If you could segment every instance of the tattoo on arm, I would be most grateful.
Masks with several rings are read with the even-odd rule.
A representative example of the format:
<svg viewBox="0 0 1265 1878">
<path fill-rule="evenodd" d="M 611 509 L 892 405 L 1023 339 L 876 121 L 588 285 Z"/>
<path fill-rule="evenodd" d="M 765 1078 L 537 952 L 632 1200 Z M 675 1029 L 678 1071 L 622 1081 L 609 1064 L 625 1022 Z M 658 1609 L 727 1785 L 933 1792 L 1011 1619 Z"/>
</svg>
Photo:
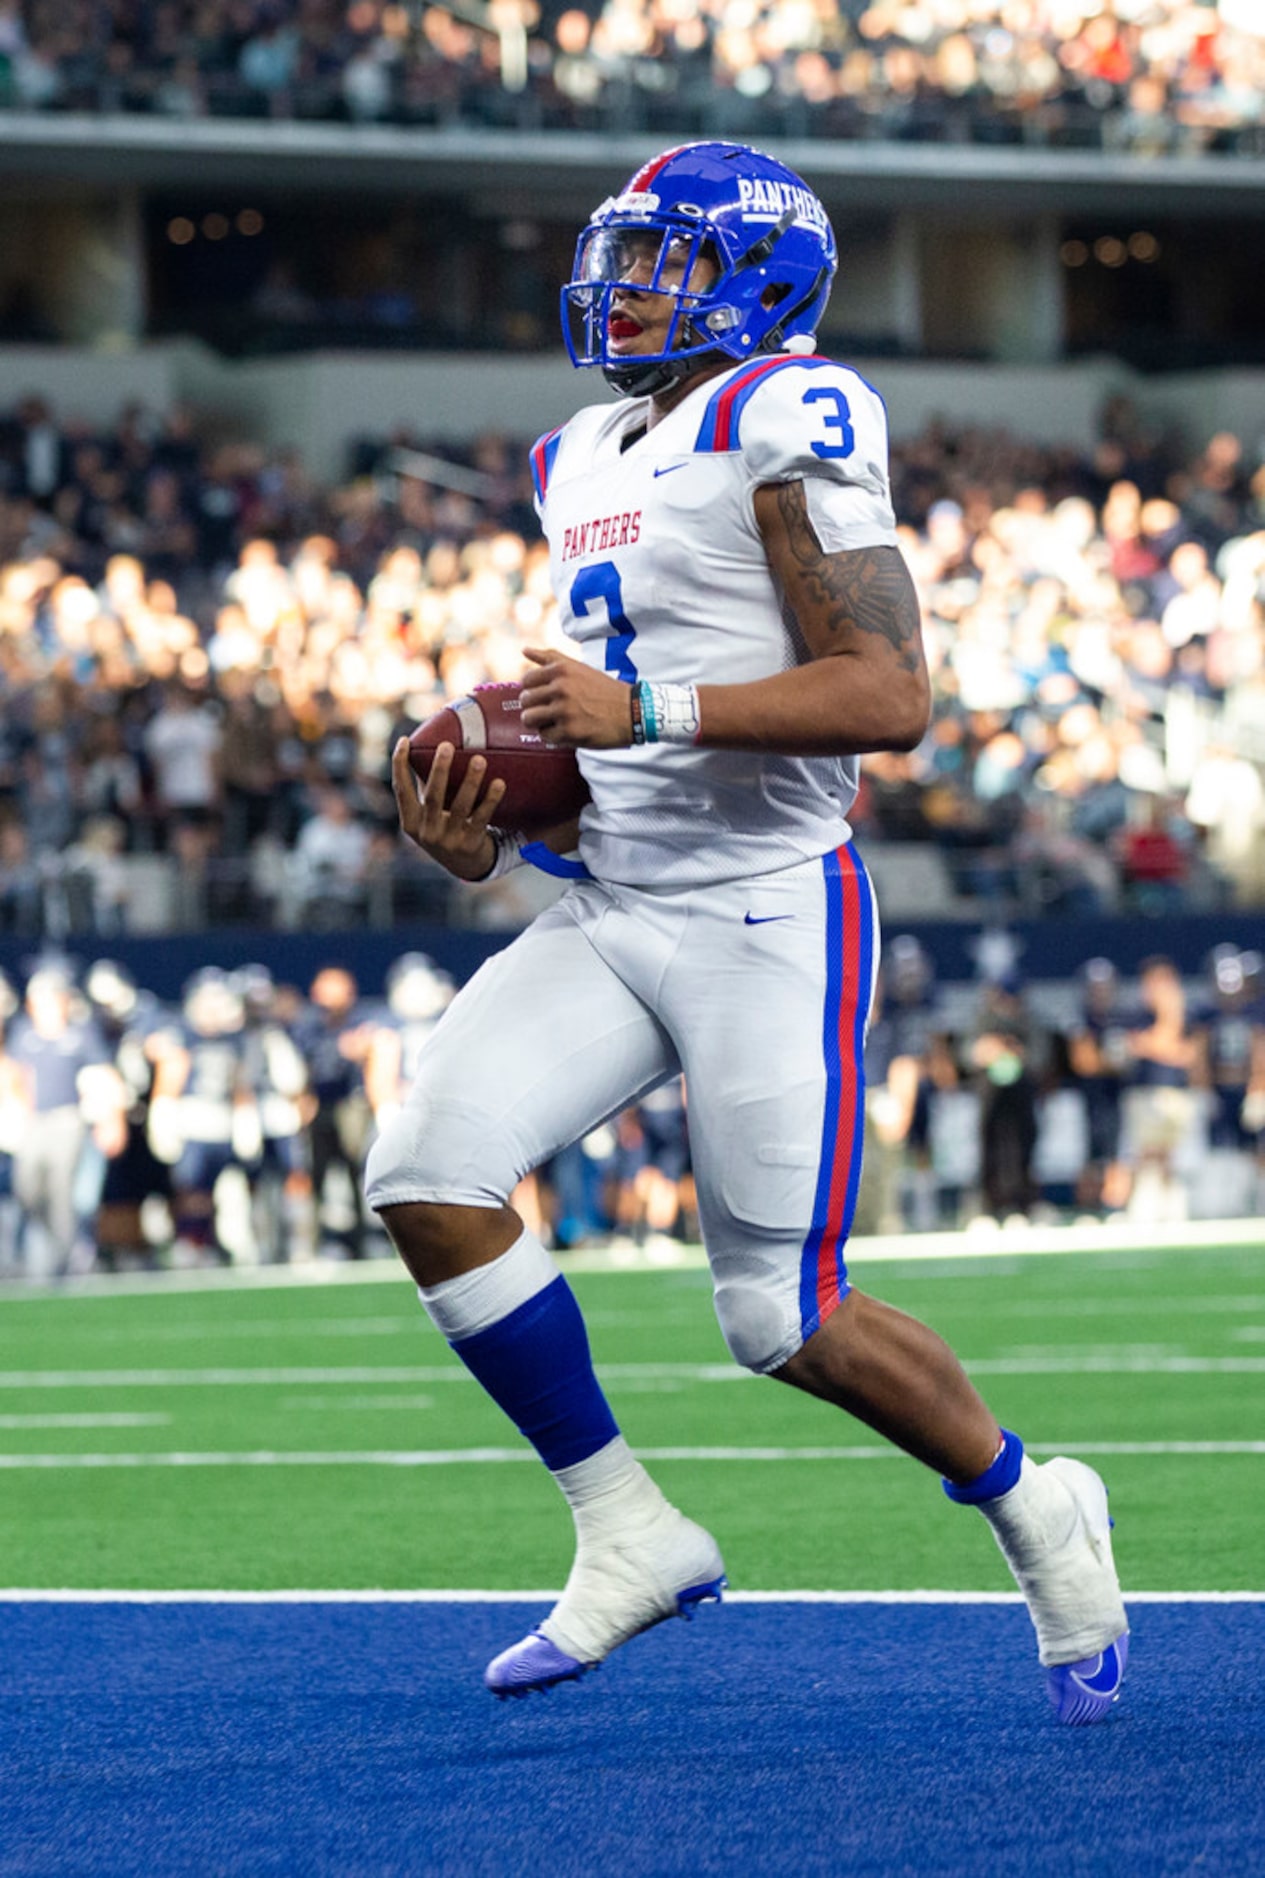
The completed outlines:
<svg viewBox="0 0 1265 1878">
<path fill-rule="evenodd" d="M 920 610 L 914 585 L 898 548 L 883 546 L 828 555 L 822 549 L 809 516 L 802 482 L 777 485 L 777 505 L 794 573 L 795 586 L 813 614 L 812 623 L 828 634 L 828 644 L 813 647 L 820 655 L 847 651 L 847 642 L 856 633 L 875 634 L 887 640 L 904 670 L 913 673 L 922 667 Z"/>
</svg>

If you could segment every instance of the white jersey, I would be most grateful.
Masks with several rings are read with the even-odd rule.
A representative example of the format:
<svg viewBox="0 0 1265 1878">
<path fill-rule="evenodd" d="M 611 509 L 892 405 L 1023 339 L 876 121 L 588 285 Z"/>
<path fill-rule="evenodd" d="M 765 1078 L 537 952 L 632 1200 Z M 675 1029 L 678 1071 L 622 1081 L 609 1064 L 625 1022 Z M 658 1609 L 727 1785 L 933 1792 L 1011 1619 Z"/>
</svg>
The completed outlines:
<svg viewBox="0 0 1265 1878">
<path fill-rule="evenodd" d="M 762 485 L 802 479 L 831 485 L 831 550 L 896 544 L 888 489 L 886 420 L 881 398 L 851 369 L 822 358 L 779 355 L 747 364 L 700 384 L 647 433 L 648 399 L 589 407 L 535 445 L 531 464 L 563 627 L 590 664 L 625 680 L 730 684 L 758 680 L 807 661 L 808 656 L 771 573 L 755 518 L 752 495 Z M 769 873 L 835 849 L 848 839 L 847 815 L 857 789 L 857 758 L 801 757 L 656 744 L 578 754 L 593 800 L 581 819 L 580 858 L 597 879 L 650 887 L 691 886 Z"/>
</svg>

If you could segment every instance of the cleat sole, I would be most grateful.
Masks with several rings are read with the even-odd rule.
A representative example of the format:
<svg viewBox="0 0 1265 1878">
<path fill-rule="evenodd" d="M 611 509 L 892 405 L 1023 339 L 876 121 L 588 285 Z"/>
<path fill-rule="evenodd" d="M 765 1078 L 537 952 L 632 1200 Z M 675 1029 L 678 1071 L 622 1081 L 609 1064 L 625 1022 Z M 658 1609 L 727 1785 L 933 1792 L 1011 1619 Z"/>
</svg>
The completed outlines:
<svg viewBox="0 0 1265 1878">
<path fill-rule="evenodd" d="M 691 1621 L 700 1605 L 708 1601 L 723 1602 L 723 1593 L 728 1584 L 727 1576 L 722 1575 L 717 1579 L 688 1588 L 677 1594 L 678 1614 L 687 1621 Z"/>
<path fill-rule="evenodd" d="M 506 1687 L 495 1687 L 489 1684 L 490 1691 L 498 1700 L 521 1699 L 535 1693 L 547 1694 L 551 1689 L 566 1683 L 578 1683 L 586 1675 L 600 1668 L 600 1663 L 579 1664 L 573 1669 L 550 1675 L 543 1675 Z"/>
</svg>

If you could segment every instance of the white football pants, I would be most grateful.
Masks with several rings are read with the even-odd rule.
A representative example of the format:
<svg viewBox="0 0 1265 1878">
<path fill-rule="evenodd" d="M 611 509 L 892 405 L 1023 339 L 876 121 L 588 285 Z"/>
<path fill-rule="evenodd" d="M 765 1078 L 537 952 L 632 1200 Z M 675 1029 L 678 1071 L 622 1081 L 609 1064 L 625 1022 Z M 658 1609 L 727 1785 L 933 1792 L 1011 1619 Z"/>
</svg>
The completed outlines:
<svg viewBox="0 0 1265 1878">
<path fill-rule="evenodd" d="M 373 1208 L 420 1202 L 500 1207 L 522 1176 L 680 1069 L 685 1073 L 698 1204 L 721 1327 L 735 1360 L 761 1373 L 783 1365 L 834 1309 L 847 1289 L 843 1250 L 852 1220 L 861 1165 L 864 1101 L 863 1048 L 878 954 L 877 920 L 868 876 L 850 843 L 818 859 L 752 879 L 666 892 L 580 881 L 462 989 L 427 1043 L 410 1097 L 373 1145 L 366 1168 L 367 1196 Z"/>
</svg>

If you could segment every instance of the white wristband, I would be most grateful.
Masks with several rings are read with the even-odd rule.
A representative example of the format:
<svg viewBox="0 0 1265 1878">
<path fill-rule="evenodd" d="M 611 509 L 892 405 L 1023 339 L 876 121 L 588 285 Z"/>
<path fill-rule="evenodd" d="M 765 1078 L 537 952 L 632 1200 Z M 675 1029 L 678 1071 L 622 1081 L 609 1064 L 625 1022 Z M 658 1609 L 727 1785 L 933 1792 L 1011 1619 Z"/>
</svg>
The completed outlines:
<svg viewBox="0 0 1265 1878">
<path fill-rule="evenodd" d="M 693 684 L 666 684 L 642 681 L 639 687 L 645 743 L 664 742 L 694 744 L 698 741 L 701 727 L 697 686 Z"/>
<path fill-rule="evenodd" d="M 478 878 L 475 884 L 485 884 L 503 877 L 517 868 L 525 864 L 522 852 L 524 838 L 519 835 L 493 827 L 488 830 L 494 843 L 495 857 L 492 867 L 486 874 Z"/>
</svg>

